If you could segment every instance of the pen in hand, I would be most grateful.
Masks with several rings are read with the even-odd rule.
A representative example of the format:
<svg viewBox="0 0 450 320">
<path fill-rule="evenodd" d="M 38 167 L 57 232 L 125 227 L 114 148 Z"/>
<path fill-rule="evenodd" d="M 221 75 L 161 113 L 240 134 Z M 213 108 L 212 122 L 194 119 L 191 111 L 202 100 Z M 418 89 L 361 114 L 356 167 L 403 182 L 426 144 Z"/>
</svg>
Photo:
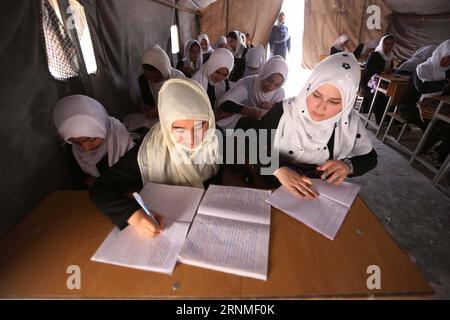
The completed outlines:
<svg viewBox="0 0 450 320">
<path fill-rule="evenodd" d="M 134 191 L 133 196 L 137 202 L 141 207 L 147 215 L 157 227 L 161 227 L 160 223 L 159 222 L 145 205 L 143 200 L 140 195 L 136 192 L 135 193 Z"/>
</svg>

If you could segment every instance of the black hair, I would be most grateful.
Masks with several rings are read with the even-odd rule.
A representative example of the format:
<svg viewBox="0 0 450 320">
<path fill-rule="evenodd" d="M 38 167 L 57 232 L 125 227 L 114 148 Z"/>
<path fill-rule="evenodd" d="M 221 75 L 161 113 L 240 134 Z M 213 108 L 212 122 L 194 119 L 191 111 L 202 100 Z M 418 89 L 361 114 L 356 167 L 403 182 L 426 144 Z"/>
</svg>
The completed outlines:
<svg viewBox="0 0 450 320">
<path fill-rule="evenodd" d="M 145 71 L 153 72 L 157 72 L 161 74 L 162 77 L 162 74 L 157 68 L 152 65 L 148 64 L 143 64 L 143 69 L 147 70 Z"/>
<path fill-rule="evenodd" d="M 233 32 L 229 32 L 227 36 L 227 38 L 231 38 L 237 41 L 238 41 L 238 34 L 237 36 L 236 32 L 232 31 Z"/>
</svg>

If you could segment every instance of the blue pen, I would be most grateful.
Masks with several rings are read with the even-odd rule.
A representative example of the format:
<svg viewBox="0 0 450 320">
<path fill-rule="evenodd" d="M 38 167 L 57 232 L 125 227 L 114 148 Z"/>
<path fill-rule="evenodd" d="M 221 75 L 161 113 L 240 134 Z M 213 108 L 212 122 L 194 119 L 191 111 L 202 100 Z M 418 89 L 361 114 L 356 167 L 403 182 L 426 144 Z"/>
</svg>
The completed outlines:
<svg viewBox="0 0 450 320">
<path fill-rule="evenodd" d="M 144 203 L 144 202 L 140 195 L 136 192 L 135 193 L 134 191 L 133 196 L 137 202 L 148 216 L 149 216 L 152 221 L 156 226 L 160 227 L 160 224 L 150 211 L 146 206 Z"/>
</svg>

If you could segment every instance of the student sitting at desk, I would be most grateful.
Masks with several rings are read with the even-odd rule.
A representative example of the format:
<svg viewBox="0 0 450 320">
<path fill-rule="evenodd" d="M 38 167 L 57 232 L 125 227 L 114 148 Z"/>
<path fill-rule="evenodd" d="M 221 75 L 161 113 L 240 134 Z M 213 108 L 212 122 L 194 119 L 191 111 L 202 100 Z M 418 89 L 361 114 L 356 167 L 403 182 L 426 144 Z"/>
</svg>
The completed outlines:
<svg viewBox="0 0 450 320">
<path fill-rule="evenodd" d="M 306 175 L 305 168 L 312 168 L 330 183 L 337 185 L 341 183 L 349 176 L 357 176 L 362 175 L 375 167 L 377 163 L 377 155 L 371 143 L 366 130 L 357 113 L 353 108 L 360 79 L 360 68 L 352 53 L 337 53 L 320 62 L 313 71 L 307 83 L 298 96 L 276 105 L 271 110 L 261 121 L 260 129 L 277 129 L 272 152 L 279 152 L 280 158 L 280 168 L 273 173 L 277 180 L 294 194 L 301 197 L 312 198 L 318 194 L 311 188 L 311 181 Z"/>
<path fill-rule="evenodd" d="M 129 150 L 135 145 L 124 125 L 118 120 L 109 116 L 103 106 L 97 101 L 89 97 L 81 95 L 73 95 L 64 98 L 59 101 L 55 107 L 53 114 L 54 122 L 58 132 L 65 142 L 71 146 L 71 151 L 69 161 L 69 168 L 73 181 L 74 186 L 80 188 L 91 187 L 95 181 L 95 179 L 99 177 L 112 166 Z"/>
<path fill-rule="evenodd" d="M 179 61 L 177 65 L 177 69 L 183 72 L 186 77 L 191 78 L 200 68 L 203 64 L 203 56 L 201 53 L 201 48 L 199 42 L 192 39 L 187 41 L 184 50 L 184 58 L 180 61 Z"/>
<path fill-rule="evenodd" d="M 450 40 L 447 40 L 438 46 L 434 51 L 431 57 L 425 62 L 419 65 L 414 73 L 410 77 L 411 84 L 410 91 L 407 96 L 407 100 L 404 104 L 400 106 L 399 111 L 402 117 L 409 122 L 415 124 L 425 132 L 429 122 L 422 118 L 419 110 L 416 105 L 420 99 L 429 96 L 433 96 L 446 95 L 450 94 L 449 86 L 450 76 Z M 437 163 L 442 163 L 449 152 L 449 134 L 450 130 L 447 124 L 443 124 L 439 123 L 434 127 L 426 143 L 422 149 L 422 153 L 427 153 L 437 142 L 442 141 L 437 150 Z"/>
<path fill-rule="evenodd" d="M 427 61 L 427 59 L 431 57 L 434 51 L 434 50 L 438 47 L 434 45 L 430 45 L 421 48 L 416 51 L 409 59 L 405 61 L 397 68 L 396 72 L 399 74 L 409 75 L 415 71 L 418 65 L 419 65 Z"/>
<path fill-rule="evenodd" d="M 157 118 L 158 116 L 156 107 L 158 103 L 158 94 L 165 81 L 175 78 L 185 78 L 184 74 L 180 71 L 171 67 L 169 58 L 164 50 L 160 46 L 156 45 L 144 53 L 142 60 L 143 73 L 139 77 L 139 83 L 142 95 L 143 105 L 141 108 L 141 112 L 146 112 L 149 118 Z"/>
<path fill-rule="evenodd" d="M 249 50 L 246 56 L 245 61 L 246 68 L 243 77 L 245 77 L 258 74 L 265 61 L 265 50 L 263 46 L 259 44 L 259 46 L 249 49 Z"/>
<path fill-rule="evenodd" d="M 288 67 L 285 60 L 280 56 L 272 56 L 262 68 L 259 74 L 243 78 L 236 83 L 236 85 L 221 98 L 218 104 L 217 116 L 219 120 L 218 125 L 224 129 L 233 129 L 237 128 L 246 129 L 257 127 L 257 123 L 262 117 L 266 113 L 272 108 L 275 103 L 282 101 L 285 97 L 285 93 L 282 87 L 287 79 L 288 73 Z"/>
<path fill-rule="evenodd" d="M 207 93 L 212 107 L 215 108 L 216 102 L 230 87 L 228 78 L 233 68 L 234 60 L 233 56 L 227 49 L 219 48 L 212 53 L 210 58 L 194 75 L 192 79 L 201 85 Z"/>
<path fill-rule="evenodd" d="M 390 74 L 393 72 L 393 62 L 394 58 L 393 49 L 396 41 L 392 35 L 386 35 L 381 40 L 375 51 L 371 53 L 366 65 L 367 72 L 363 84 L 364 99 L 363 110 L 364 112 L 368 112 L 368 108 L 371 102 L 374 97 L 375 91 L 379 78 L 373 76 L 380 75 L 383 73 Z M 377 95 L 373 110 L 375 114 L 377 124 L 380 123 L 389 97 L 382 95 Z"/>
<path fill-rule="evenodd" d="M 194 81 L 187 79 L 173 79 L 165 83 L 161 89 L 159 97 L 158 107 L 160 122 L 152 128 L 143 141 L 141 145 L 133 148 L 118 162 L 97 180 L 90 193 L 91 198 L 95 205 L 115 223 L 119 229 L 123 229 L 129 224 L 134 225 L 140 233 L 149 236 L 156 236 L 161 230 L 153 224 L 135 201 L 125 194 L 142 189 L 146 183 L 151 182 L 162 184 L 179 185 L 202 188 L 214 180 L 212 178 L 220 179 L 218 162 L 219 152 L 219 144 L 215 131 L 215 118 L 207 95 L 203 88 Z M 218 179 L 214 184 L 221 184 Z"/>
</svg>

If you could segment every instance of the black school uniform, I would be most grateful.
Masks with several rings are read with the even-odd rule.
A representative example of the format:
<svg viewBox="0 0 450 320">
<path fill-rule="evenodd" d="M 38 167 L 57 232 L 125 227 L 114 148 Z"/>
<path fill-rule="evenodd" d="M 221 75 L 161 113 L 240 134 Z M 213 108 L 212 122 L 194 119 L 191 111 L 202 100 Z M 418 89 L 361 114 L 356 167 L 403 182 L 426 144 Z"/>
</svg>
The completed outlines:
<svg viewBox="0 0 450 320">
<path fill-rule="evenodd" d="M 377 164 L 377 153 L 373 148 L 368 154 L 357 156 L 350 158 L 353 166 L 353 172 L 352 177 L 356 176 L 360 176 L 375 168 Z M 284 112 L 283 106 L 283 102 L 279 102 L 260 120 L 260 129 L 264 129 L 268 130 L 277 129 L 279 123 Z M 283 162 L 283 159 L 280 159 L 280 167 L 286 166 L 301 174 L 316 178 L 320 176 L 315 169 L 318 165 L 300 164 L 296 164 L 287 162 Z M 334 131 L 327 145 L 330 155 L 328 160 L 333 160 L 334 144 Z M 270 150 L 271 142 L 267 141 L 268 150 Z"/>
<path fill-rule="evenodd" d="M 133 213 L 141 208 L 134 199 L 129 196 L 132 192 L 139 191 L 143 188 L 143 184 L 142 177 L 138 163 L 138 155 L 140 144 L 137 144 L 122 157 L 114 166 L 110 168 L 99 177 L 90 192 L 90 198 L 99 209 L 121 230 L 128 226 L 127 222 Z M 221 166 L 217 175 L 204 182 L 205 189 L 211 184 L 221 184 L 223 172 L 223 167 Z"/>
</svg>

